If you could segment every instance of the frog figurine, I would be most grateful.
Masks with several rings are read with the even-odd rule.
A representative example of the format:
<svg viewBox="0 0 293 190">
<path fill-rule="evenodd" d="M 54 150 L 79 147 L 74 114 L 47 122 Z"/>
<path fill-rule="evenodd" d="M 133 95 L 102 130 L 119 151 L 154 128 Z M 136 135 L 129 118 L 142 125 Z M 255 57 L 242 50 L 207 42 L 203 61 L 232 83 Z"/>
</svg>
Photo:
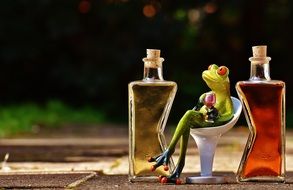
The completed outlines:
<svg viewBox="0 0 293 190">
<path fill-rule="evenodd" d="M 180 153 L 179 158 L 177 164 L 175 168 L 172 172 L 170 176 L 160 176 L 159 179 L 161 183 L 169 183 L 182 184 L 179 178 L 185 164 L 185 159 L 188 141 L 190 133 L 190 128 L 214 127 L 228 123 L 233 117 L 233 106 L 230 94 L 229 70 L 226 66 L 222 66 L 218 67 L 217 65 L 213 64 L 208 67 L 208 70 L 203 71 L 202 76 L 203 79 L 211 91 L 201 95 L 196 106 L 192 110 L 188 110 L 183 116 L 180 120 L 178 124 L 174 134 L 169 145 L 165 151 L 161 154 L 157 156 L 151 157 L 147 161 L 156 163 L 151 167 L 152 172 L 156 170 L 156 168 L 163 165 L 165 171 L 169 170 L 168 165 L 171 155 L 175 152 L 175 147 L 180 138 Z M 208 100 L 210 99 L 214 99 L 215 103 L 209 103 Z M 213 97 L 206 97 L 208 96 L 215 96 Z"/>
</svg>

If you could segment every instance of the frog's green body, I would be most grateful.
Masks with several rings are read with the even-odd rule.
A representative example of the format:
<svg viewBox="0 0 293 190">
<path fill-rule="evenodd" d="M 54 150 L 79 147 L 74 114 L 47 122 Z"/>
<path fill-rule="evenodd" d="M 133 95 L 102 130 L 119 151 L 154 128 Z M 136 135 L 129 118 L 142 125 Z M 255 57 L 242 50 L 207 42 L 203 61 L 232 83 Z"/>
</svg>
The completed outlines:
<svg viewBox="0 0 293 190">
<path fill-rule="evenodd" d="M 187 111 L 178 123 L 177 127 L 170 144 L 166 150 L 160 155 L 156 157 L 151 158 L 150 161 L 155 161 L 156 163 L 152 168 L 153 170 L 162 165 L 168 165 L 170 157 L 174 153 L 176 144 L 180 138 L 180 154 L 178 162 L 175 168 L 170 177 L 165 177 L 164 182 L 177 182 L 183 169 L 185 162 L 185 158 L 187 146 L 188 141 L 190 132 L 190 128 L 211 127 L 218 126 L 226 123 L 233 118 L 233 106 L 230 94 L 230 84 L 228 76 L 229 72 L 228 68 L 223 66 L 219 67 L 215 64 L 210 66 L 208 70 L 205 70 L 202 74 L 203 79 L 211 90 L 215 93 L 216 97 L 216 102 L 214 106 L 218 111 L 218 115 L 213 122 L 206 121 L 205 117 L 207 114 L 207 109 L 203 102 L 206 95 L 206 93 L 201 95 L 195 109 Z"/>
</svg>

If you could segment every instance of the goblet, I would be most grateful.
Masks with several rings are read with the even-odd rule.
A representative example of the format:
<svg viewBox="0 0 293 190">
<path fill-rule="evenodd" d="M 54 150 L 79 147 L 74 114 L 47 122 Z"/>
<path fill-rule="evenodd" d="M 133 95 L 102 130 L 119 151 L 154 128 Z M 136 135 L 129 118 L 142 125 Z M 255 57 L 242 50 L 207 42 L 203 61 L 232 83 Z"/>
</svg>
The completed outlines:
<svg viewBox="0 0 293 190">
<path fill-rule="evenodd" d="M 190 134 L 194 139 L 197 145 L 199 152 L 200 158 L 201 176 L 187 177 L 186 179 L 186 183 L 226 183 L 224 176 L 213 176 L 212 173 L 213 163 L 215 151 L 218 141 L 220 137 L 234 126 L 238 119 L 241 113 L 242 109 L 242 105 L 240 101 L 235 97 L 231 97 L 233 104 L 234 111 L 234 115 L 232 119 L 227 123 L 223 125 L 214 127 L 196 128 L 190 129 Z"/>
</svg>

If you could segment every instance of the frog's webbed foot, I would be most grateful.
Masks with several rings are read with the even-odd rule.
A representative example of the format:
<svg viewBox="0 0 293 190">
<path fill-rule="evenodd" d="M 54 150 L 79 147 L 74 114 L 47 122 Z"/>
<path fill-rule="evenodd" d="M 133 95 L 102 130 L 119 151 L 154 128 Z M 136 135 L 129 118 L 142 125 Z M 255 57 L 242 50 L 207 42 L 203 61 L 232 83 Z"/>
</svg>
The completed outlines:
<svg viewBox="0 0 293 190">
<path fill-rule="evenodd" d="M 156 169 L 157 168 L 163 165 L 164 166 L 164 170 L 167 171 L 169 170 L 168 163 L 169 165 L 170 158 L 173 153 L 174 152 L 172 152 L 168 149 L 166 149 L 163 153 L 155 157 L 151 157 L 147 160 L 150 162 L 156 162 L 155 164 L 150 167 L 151 171 L 155 171 Z"/>
<path fill-rule="evenodd" d="M 160 176 L 159 179 L 161 183 L 168 183 L 181 184 L 181 180 L 179 178 L 181 174 L 185 164 L 186 151 L 187 147 L 190 130 L 189 128 L 186 128 L 180 139 L 180 153 L 179 158 L 177 164 L 175 168 L 172 172 L 170 176 Z M 153 166 L 154 168 L 163 163 L 164 164 L 168 164 L 170 157 L 173 153 L 174 151 L 172 148 L 173 152 L 170 152 L 170 149 L 167 149 L 167 150 L 157 157 L 152 159 L 151 161 L 156 161 L 157 163 Z M 164 162 L 166 158 L 167 158 L 167 162 Z M 159 161 L 159 165 L 158 163 Z"/>
<path fill-rule="evenodd" d="M 172 183 L 178 185 L 179 185 L 183 182 L 178 178 L 180 177 L 174 177 L 168 176 L 170 177 L 163 176 L 159 176 L 159 181 L 162 183 Z"/>
<path fill-rule="evenodd" d="M 157 168 L 163 165 L 164 166 L 164 170 L 167 171 L 169 170 L 168 164 L 170 160 L 171 154 L 169 149 L 168 149 L 163 152 L 163 153 L 158 156 L 154 157 L 151 157 L 147 160 L 150 162 L 156 162 L 155 164 L 151 166 L 151 171 L 155 171 L 156 169 Z M 159 181 L 162 183 L 168 183 L 181 184 L 181 179 L 180 181 L 179 177 L 181 173 L 177 168 L 179 167 L 176 167 L 176 168 L 172 174 L 173 175 L 167 176 L 159 176 Z"/>
<path fill-rule="evenodd" d="M 180 176 L 182 171 L 184 167 L 184 161 L 180 163 L 179 163 L 173 172 L 170 176 L 159 176 L 159 181 L 162 183 L 172 183 L 178 185 L 179 185 L 183 182 L 180 180 Z"/>
</svg>

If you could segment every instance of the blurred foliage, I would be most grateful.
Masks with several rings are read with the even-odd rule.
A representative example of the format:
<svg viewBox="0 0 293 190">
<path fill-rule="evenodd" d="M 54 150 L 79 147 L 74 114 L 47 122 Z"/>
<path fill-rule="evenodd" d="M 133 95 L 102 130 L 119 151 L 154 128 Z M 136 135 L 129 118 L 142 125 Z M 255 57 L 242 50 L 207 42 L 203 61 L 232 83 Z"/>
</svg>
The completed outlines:
<svg viewBox="0 0 293 190">
<path fill-rule="evenodd" d="M 145 48 L 157 48 L 162 50 L 162 55 L 165 59 L 164 66 L 164 79 L 176 81 L 179 88 L 169 119 L 175 123 L 187 109 L 192 108 L 200 94 L 208 90 L 201 78 L 201 72 L 211 64 L 225 65 L 230 68 L 230 76 L 232 95 L 237 96 L 234 87 L 236 81 L 245 80 L 249 77 L 249 71 L 250 65 L 248 59 L 251 55 L 251 45 L 268 44 L 268 55 L 272 57 L 271 68 L 272 78 L 283 80 L 287 83 L 287 97 L 291 97 L 292 81 L 288 67 L 291 62 L 292 36 L 293 1 L 285 0 L 264 1 L 242 0 L 206 0 L 188 0 L 184 1 L 148 0 L 141 1 L 129 0 L 77 0 L 65 1 L 43 0 L 15 0 L 1 2 L 0 11 L 0 83 L 1 87 L 0 100 L 2 110 L 9 109 L 10 104 L 15 105 L 14 110 L 24 102 L 34 102 L 38 104 L 45 104 L 48 100 L 57 99 L 69 105 L 76 106 L 89 105 L 102 111 L 108 121 L 127 122 L 127 83 L 142 78 L 143 66 L 141 59 L 145 56 Z M 287 109 L 292 109 L 292 99 L 287 98 Z M 288 122 L 288 126 L 293 126 L 293 122 Z"/>
<path fill-rule="evenodd" d="M 67 105 L 59 101 L 53 100 L 42 106 L 34 103 L 19 104 L 15 105 L 4 106 L 0 107 L 0 137 L 9 135 L 21 132 L 36 132 L 41 127 L 58 127 L 65 124 L 97 124 L 105 121 L 105 118 L 102 112 L 96 110 L 90 107 L 74 108 Z"/>
</svg>

